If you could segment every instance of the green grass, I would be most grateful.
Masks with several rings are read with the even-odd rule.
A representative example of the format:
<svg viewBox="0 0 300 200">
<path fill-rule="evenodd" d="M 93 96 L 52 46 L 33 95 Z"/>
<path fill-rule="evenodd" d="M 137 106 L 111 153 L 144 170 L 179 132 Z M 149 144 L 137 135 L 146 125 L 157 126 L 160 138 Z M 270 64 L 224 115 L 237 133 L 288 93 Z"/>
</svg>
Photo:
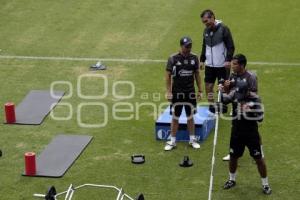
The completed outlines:
<svg viewBox="0 0 300 200">
<path fill-rule="evenodd" d="M 124 188 L 127 193 L 135 195 L 142 191 L 148 199 L 182 199 L 186 200 L 207 199 L 213 138 L 213 134 L 201 145 L 201 150 L 197 151 L 187 148 L 185 143 L 180 143 L 178 149 L 170 153 L 163 152 L 164 143 L 154 140 L 154 121 L 153 110 L 149 107 L 141 107 L 139 120 L 121 121 L 113 120 L 111 109 L 116 101 L 112 94 L 112 85 L 119 80 L 133 81 L 135 88 L 135 97 L 121 102 L 140 103 L 147 102 L 140 97 L 146 92 L 164 94 L 164 63 L 139 63 L 107 62 L 108 70 L 94 73 L 108 76 L 109 89 L 107 98 L 100 100 L 109 106 L 108 124 L 102 128 L 89 129 L 79 127 L 77 123 L 77 107 L 80 103 L 99 102 L 80 99 L 76 92 L 77 79 L 79 75 L 89 73 L 88 66 L 92 63 L 87 61 L 60 61 L 36 60 L 0 59 L 0 105 L 10 100 L 18 104 L 30 89 L 48 89 L 53 81 L 63 80 L 73 83 L 73 97 L 62 101 L 73 105 L 73 115 L 70 121 L 56 121 L 48 117 L 41 126 L 18 126 L 0 125 L 0 147 L 5 154 L 0 159 L 0 199 L 11 200 L 33 199 L 32 194 L 38 192 L 44 192 L 49 185 L 55 185 L 59 191 L 65 190 L 71 182 L 75 185 L 85 183 L 113 184 Z M 300 29 L 298 25 L 299 2 L 290 0 L 259 1 L 255 0 L 242 2 L 237 0 L 222 1 L 171 0 L 159 1 L 131 0 L 127 1 L 111 0 L 64 1 L 0 0 L 0 55 L 49 56 L 118 58 L 136 58 L 165 59 L 178 49 L 179 38 L 184 35 L 190 35 L 194 42 L 194 52 L 199 54 L 201 43 L 203 27 L 199 19 L 199 12 L 207 7 L 215 10 L 218 19 L 222 19 L 231 29 L 235 40 L 237 51 L 246 54 L 250 61 L 283 62 L 300 62 L 299 57 L 300 43 L 298 39 Z M 300 181 L 299 170 L 299 118 L 299 78 L 300 68 L 295 66 L 280 66 L 248 65 L 250 69 L 256 71 L 259 81 L 259 91 L 266 109 L 266 118 L 260 127 L 273 194 L 267 197 L 262 195 L 260 189 L 260 180 L 256 168 L 246 151 L 239 164 L 237 187 L 230 191 L 223 191 L 222 186 L 228 175 L 227 164 L 220 159 L 228 152 L 230 132 L 230 122 L 224 120 L 220 123 L 215 172 L 213 199 L 298 199 L 299 195 L 298 185 Z M 23 154 L 27 151 L 41 152 L 57 133 L 86 134 L 94 136 L 93 141 L 63 178 L 55 179 L 21 177 L 24 165 Z M 77 192 L 73 199 L 113 199 L 114 192 L 91 190 Z M 84 79 L 83 93 L 87 95 L 103 92 L 102 83 L 94 79 Z M 97 123 L 104 116 L 100 109 L 85 108 L 83 112 L 83 122 Z M 132 153 L 144 153 L 146 157 L 146 165 L 134 166 L 129 162 Z M 196 166 L 185 170 L 177 166 L 184 154 L 189 154 Z M 67 108 L 59 105 L 54 111 L 56 116 L 67 116 Z M 120 86 L 118 94 L 125 94 L 131 89 L 125 86 Z M 150 96 L 150 101 L 159 105 L 164 99 L 157 101 Z M 5 114 L 1 114 L 0 121 L 4 121 Z M 67 89 L 63 85 L 56 89 Z M 1 105 L 0 113 L 4 113 Z"/>
</svg>

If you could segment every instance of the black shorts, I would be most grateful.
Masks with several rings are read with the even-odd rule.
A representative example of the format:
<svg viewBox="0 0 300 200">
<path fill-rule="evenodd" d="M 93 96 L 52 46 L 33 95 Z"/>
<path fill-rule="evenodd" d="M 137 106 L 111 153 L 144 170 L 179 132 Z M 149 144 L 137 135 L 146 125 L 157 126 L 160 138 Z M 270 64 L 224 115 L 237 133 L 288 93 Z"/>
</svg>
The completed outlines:
<svg viewBox="0 0 300 200">
<path fill-rule="evenodd" d="M 182 112 L 183 107 L 185 108 L 186 116 L 189 117 L 193 114 L 197 113 L 196 112 L 196 106 L 197 104 L 195 92 L 190 92 L 192 93 L 173 93 L 172 103 L 170 107 L 170 113 L 172 116 L 173 112 L 175 116 L 179 118 Z"/>
<path fill-rule="evenodd" d="M 215 83 L 216 79 L 218 79 L 218 81 L 221 79 L 227 80 L 229 76 L 231 70 L 224 67 L 213 67 L 205 66 L 205 82 L 208 83 Z"/>
<path fill-rule="evenodd" d="M 252 128 L 246 130 L 246 128 L 241 130 L 234 126 L 233 126 L 231 131 L 230 148 L 230 155 L 234 158 L 238 158 L 242 156 L 244 152 L 246 145 L 249 150 L 250 155 L 255 159 L 259 159 L 263 157 L 263 153 L 261 147 L 261 142 L 259 134 L 258 129 L 257 127 L 250 127 Z"/>
</svg>

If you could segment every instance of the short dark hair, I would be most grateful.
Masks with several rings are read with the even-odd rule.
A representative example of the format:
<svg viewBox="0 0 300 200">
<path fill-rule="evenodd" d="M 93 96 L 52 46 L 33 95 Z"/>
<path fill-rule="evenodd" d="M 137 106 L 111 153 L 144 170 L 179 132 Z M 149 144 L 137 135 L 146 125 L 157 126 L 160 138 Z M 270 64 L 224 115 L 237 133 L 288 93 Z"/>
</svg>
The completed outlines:
<svg viewBox="0 0 300 200">
<path fill-rule="evenodd" d="M 213 11 L 209 9 L 207 9 L 203 11 L 202 12 L 200 16 L 202 19 L 206 14 L 209 18 L 214 17 L 215 17 L 215 15 Z"/>
<path fill-rule="evenodd" d="M 245 55 L 241 54 L 235 54 L 237 55 L 233 56 L 233 60 L 237 60 L 237 61 L 239 65 L 243 65 L 245 68 L 247 64 L 247 59 Z"/>
</svg>

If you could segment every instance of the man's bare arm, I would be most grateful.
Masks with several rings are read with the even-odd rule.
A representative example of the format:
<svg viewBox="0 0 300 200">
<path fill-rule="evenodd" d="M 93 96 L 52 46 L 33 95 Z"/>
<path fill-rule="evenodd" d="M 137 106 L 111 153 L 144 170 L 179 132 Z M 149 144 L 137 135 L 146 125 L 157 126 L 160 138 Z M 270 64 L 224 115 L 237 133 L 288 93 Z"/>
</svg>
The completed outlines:
<svg viewBox="0 0 300 200">
<path fill-rule="evenodd" d="M 165 75 L 166 89 L 166 98 L 169 100 L 173 99 L 172 98 L 172 91 L 171 87 L 172 83 L 171 77 L 171 73 L 170 71 L 166 71 Z"/>
</svg>

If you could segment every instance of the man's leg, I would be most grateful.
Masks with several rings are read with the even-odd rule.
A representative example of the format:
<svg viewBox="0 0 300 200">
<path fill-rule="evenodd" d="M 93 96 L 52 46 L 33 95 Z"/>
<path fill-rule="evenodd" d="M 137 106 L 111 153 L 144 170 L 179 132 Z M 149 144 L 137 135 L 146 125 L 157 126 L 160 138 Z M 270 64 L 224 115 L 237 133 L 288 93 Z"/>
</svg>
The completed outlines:
<svg viewBox="0 0 300 200">
<path fill-rule="evenodd" d="M 176 138 L 176 134 L 178 129 L 179 123 L 178 118 L 176 118 L 173 114 L 171 125 L 171 138 L 174 137 Z"/>
<path fill-rule="evenodd" d="M 231 156 L 230 158 L 229 165 L 229 172 L 233 174 L 235 174 L 237 169 L 238 163 L 238 158 L 235 158 Z M 235 177 L 229 177 L 233 179 L 230 179 L 235 181 Z"/>
<path fill-rule="evenodd" d="M 236 184 L 236 174 L 238 163 L 238 158 L 242 156 L 245 149 L 245 145 L 243 141 L 243 139 L 239 134 L 239 130 L 235 127 L 233 126 L 231 131 L 230 146 L 230 151 L 229 170 L 229 179 L 224 185 L 224 189 L 229 189 L 235 186 Z"/>
<path fill-rule="evenodd" d="M 200 144 L 198 143 L 196 138 L 195 135 L 195 126 L 193 116 L 189 116 L 191 117 L 188 117 L 187 123 L 187 127 L 189 132 L 190 138 L 189 144 L 195 149 L 199 149 L 200 148 Z"/>
<path fill-rule="evenodd" d="M 179 122 L 179 118 L 181 114 L 183 106 L 177 103 L 174 103 L 172 106 L 172 114 L 171 131 L 171 140 L 167 142 L 164 148 L 165 151 L 168 151 L 174 149 L 176 146 L 176 134 L 178 130 Z"/>
<path fill-rule="evenodd" d="M 195 136 L 195 126 L 193 117 L 192 116 L 188 118 L 187 122 L 187 126 L 189 133 L 190 136 Z"/>
<path fill-rule="evenodd" d="M 192 98 L 195 98 L 195 94 L 194 96 L 190 96 L 187 98 L 184 106 L 187 118 L 187 128 L 189 132 L 190 137 L 192 134 L 194 137 L 195 133 L 195 127 L 193 115 L 195 113 L 196 105 L 196 100 Z"/>
<path fill-rule="evenodd" d="M 257 158 L 259 159 L 255 159 L 257 166 L 257 168 L 261 177 L 263 192 L 264 194 L 269 195 L 273 192 L 272 191 L 269 185 L 267 174 L 267 170 L 266 165 L 264 159 L 265 158 Z"/>
<path fill-rule="evenodd" d="M 214 84 L 217 78 L 216 68 L 207 66 L 205 68 L 205 86 L 206 96 L 209 103 L 214 103 L 214 94 L 213 87 L 214 89 Z"/>
<path fill-rule="evenodd" d="M 187 128 L 189 133 L 190 139 L 189 143 L 194 149 L 198 149 L 200 148 L 200 144 L 198 143 L 196 138 L 195 135 L 195 125 L 193 116 L 196 112 L 197 104 L 196 100 L 196 96 L 194 93 L 190 93 L 185 100 L 186 100 L 185 106 L 184 106 L 187 118 Z"/>
<path fill-rule="evenodd" d="M 267 171 L 265 162 L 263 158 L 259 158 L 261 159 L 255 159 L 259 173 L 261 177 L 262 178 L 266 178 L 267 176 Z"/>
<path fill-rule="evenodd" d="M 268 195 L 271 194 L 272 191 L 269 185 L 268 181 L 266 163 L 265 165 L 264 154 L 262 148 L 262 143 L 260 135 L 258 131 L 258 127 L 256 127 L 256 129 L 252 132 L 251 133 L 252 137 L 249 140 L 248 144 L 247 144 L 250 154 L 254 159 L 257 165 L 257 168 L 261 178 L 262 184 L 263 193 Z"/>
<path fill-rule="evenodd" d="M 214 103 L 214 92 L 213 87 L 214 89 L 214 83 L 210 83 L 206 82 L 205 85 L 207 99 L 209 103 Z"/>
<path fill-rule="evenodd" d="M 229 168 L 229 180 L 225 183 L 224 188 L 225 189 L 229 189 L 235 186 L 236 184 L 236 174 L 238 163 L 238 158 L 231 156 L 230 155 Z"/>
</svg>

